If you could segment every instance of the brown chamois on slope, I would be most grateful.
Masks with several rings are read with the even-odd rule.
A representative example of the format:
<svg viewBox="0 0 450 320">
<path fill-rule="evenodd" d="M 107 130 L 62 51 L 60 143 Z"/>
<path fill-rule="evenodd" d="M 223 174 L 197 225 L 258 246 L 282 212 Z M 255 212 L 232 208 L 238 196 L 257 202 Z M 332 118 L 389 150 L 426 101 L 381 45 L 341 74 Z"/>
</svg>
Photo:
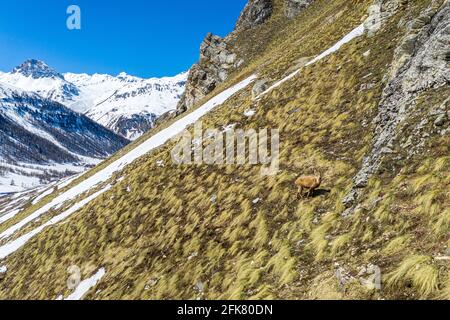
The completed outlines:
<svg viewBox="0 0 450 320">
<path fill-rule="evenodd" d="M 306 176 L 300 176 L 295 182 L 295 184 L 298 188 L 298 194 L 296 195 L 301 195 L 299 196 L 303 197 L 303 191 L 307 189 L 307 197 L 310 197 L 313 192 L 318 188 L 321 186 L 322 180 L 322 174 L 316 171 L 315 170 L 314 175 Z"/>
</svg>

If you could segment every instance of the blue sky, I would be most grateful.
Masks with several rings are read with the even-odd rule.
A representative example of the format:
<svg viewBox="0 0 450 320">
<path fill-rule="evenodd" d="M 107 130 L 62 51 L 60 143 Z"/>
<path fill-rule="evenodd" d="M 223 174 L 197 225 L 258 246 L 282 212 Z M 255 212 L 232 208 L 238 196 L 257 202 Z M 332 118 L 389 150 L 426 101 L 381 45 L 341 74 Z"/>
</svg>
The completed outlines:
<svg viewBox="0 0 450 320">
<path fill-rule="evenodd" d="M 8 71 L 28 58 L 42 59 L 60 72 L 93 73 L 106 73 L 114 75 L 122 71 L 141 77 L 170 76 L 186 70 L 199 59 L 199 45 L 208 31 L 223 36 L 233 30 L 236 21 L 247 0 L 103 0 L 0 0 L 0 71 Z M 67 7 L 73 4 L 78 5 L 81 9 L 82 29 L 70 31 L 66 28 Z"/>
</svg>

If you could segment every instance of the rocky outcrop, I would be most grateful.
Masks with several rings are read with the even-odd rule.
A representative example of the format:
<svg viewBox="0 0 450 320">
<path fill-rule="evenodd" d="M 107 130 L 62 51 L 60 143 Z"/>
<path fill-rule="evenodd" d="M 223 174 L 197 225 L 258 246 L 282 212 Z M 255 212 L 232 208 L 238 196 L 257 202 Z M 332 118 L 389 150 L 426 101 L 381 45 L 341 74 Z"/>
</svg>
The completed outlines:
<svg viewBox="0 0 450 320">
<path fill-rule="evenodd" d="M 230 74 L 244 63 L 244 60 L 239 57 L 230 49 L 229 40 L 238 34 L 242 31 L 250 30 L 266 22 L 273 15 L 273 0 L 249 0 L 247 4 L 244 8 L 236 24 L 235 29 L 230 36 L 223 38 L 210 34 L 208 34 L 201 45 L 201 50 L 200 61 L 191 68 L 188 78 L 185 91 L 177 107 L 176 116 L 188 110 L 216 88 L 221 83 L 228 79 Z M 285 0 L 285 15 L 290 18 L 294 17 L 311 4 L 315 0 Z"/>
<path fill-rule="evenodd" d="M 390 80 L 383 93 L 383 97 L 379 106 L 379 113 L 373 122 L 376 126 L 373 146 L 371 151 L 364 161 L 361 169 L 354 179 L 354 188 L 344 200 L 344 204 L 351 209 L 361 190 L 366 186 L 369 179 L 378 170 L 384 156 L 394 153 L 393 144 L 397 137 L 398 127 L 404 120 L 409 118 L 414 107 L 416 98 L 423 92 L 450 85 L 450 71 L 448 58 L 450 45 L 450 2 L 446 1 L 441 7 L 432 6 L 418 18 L 407 25 L 408 31 L 396 51 L 390 74 Z M 436 120 L 437 124 L 446 123 L 447 115 L 445 107 L 449 104 L 445 102 Z"/>
<path fill-rule="evenodd" d="M 265 91 L 268 89 L 268 80 L 266 79 L 261 79 L 256 81 L 252 89 L 252 98 L 255 99 Z"/>
<path fill-rule="evenodd" d="M 229 50 L 227 47 L 227 42 L 223 39 L 218 36 L 208 34 L 201 46 L 201 50 L 200 65 L 202 65 L 211 72 L 213 76 L 221 82 L 225 81 L 228 77 L 229 71 L 239 66 L 242 62 L 242 60 L 238 60 L 237 55 Z"/>
<path fill-rule="evenodd" d="M 190 109 L 198 102 L 211 92 L 221 83 L 228 79 L 230 73 L 243 64 L 244 60 L 238 57 L 236 53 L 232 52 L 226 38 L 208 34 L 201 45 L 200 61 L 190 69 L 185 91 L 177 107 L 176 116 Z M 235 30 L 231 33 L 235 36 L 238 32 L 251 29 L 266 22 L 271 16 L 273 12 L 273 4 L 272 0 L 250 0 L 244 8 L 236 24 Z"/>
<path fill-rule="evenodd" d="M 311 4 L 315 1 L 313 0 L 286 0 L 285 14 L 287 18 L 292 18 L 296 17 L 299 13 L 305 9 Z"/>
<path fill-rule="evenodd" d="M 209 33 L 206 37 L 201 45 L 200 61 L 191 68 L 188 78 L 185 91 L 177 107 L 177 114 L 182 113 L 191 108 L 200 100 L 216 88 L 218 84 L 224 81 L 228 78 L 229 74 L 243 63 L 243 59 L 238 59 L 237 55 L 228 49 L 227 42 L 220 37 Z"/>
<path fill-rule="evenodd" d="M 245 7 L 242 12 L 236 24 L 236 30 L 250 29 L 258 25 L 262 24 L 272 15 L 273 9 L 273 5 L 272 0 L 250 0 Z"/>
<path fill-rule="evenodd" d="M 398 8 L 406 2 L 405 0 L 377 0 L 368 8 L 369 17 L 365 20 L 364 25 L 367 32 L 369 36 L 373 36 L 377 32 L 378 32 L 386 21 L 393 15 L 397 12 Z"/>
</svg>

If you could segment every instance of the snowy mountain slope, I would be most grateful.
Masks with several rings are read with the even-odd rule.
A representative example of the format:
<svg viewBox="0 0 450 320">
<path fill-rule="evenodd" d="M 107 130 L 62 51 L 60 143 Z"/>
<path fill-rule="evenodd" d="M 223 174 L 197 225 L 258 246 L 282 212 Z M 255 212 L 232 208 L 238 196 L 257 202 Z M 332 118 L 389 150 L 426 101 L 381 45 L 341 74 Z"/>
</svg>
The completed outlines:
<svg viewBox="0 0 450 320">
<path fill-rule="evenodd" d="M 82 113 L 94 120 L 126 138 L 135 139 L 153 127 L 158 117 L 175 109 L 180 97 L 184 90 L 187 74 L 183 73 L 174 77 L 143 79 L 122 73 L 115 77 L 108 75 L 96 74 L 92 75 L 67 73 L 63 75 L 57 72 L 42 61 L 34 60 L 28 60 L 9 73 L 0 73 L 0 82 L 7 83 L 28 92 L 35 92 L 46 98 L 59 102 L 77 112 Z"/>
<path fill-rule="evenodd" d="M 5 84 L 0 83 L 0 184 L 4 190 L 11 192 L 35 186 L 47 181 L 80 172 L 97 163 L 126 145 L 128 141 L 91 120 L 87 117 L 73 111 L 59 103 L 42 97 L 35 93 L 29 93 Z"/>
<path fill-rule="evenodd" d="M 240 52 L 248 51 L 249 65 L 231 75 L 212 96 L 225 87 L 233 90 L 252 74 L 257 74 L 258 80 L 224 100 L 212 100 L 189 114 L 179 114 L 177 125 L 184 124 L 199 109 L 205 129 L 232 128 L 251 130 L 257 128 L 280 128 L 280 172 L 275 177 L 261 177 L 261 165 L 242 166 L 201 164 L 179 165 L 172 162 L 171 152 L 177 141 L 165 140 L 179 130 L 172 126 L 134 144 L 62 191 L 55 191 L 34 206 L 17 213 L 21 209 L 7 203 L 6 218 L 0 220 L 0 266 L 3 270 L 0 286 L 0 299 L 51 299 L 77 296 L 88 299 L 164 299 L 335 300 L 450 299 L 450 254 L 449 149 L 450 89 L 448 85 L 448 52 L 450 4 L 447 0 L 315 1 L 300 17 L 287 20 L 283 8 L 291 7 L 293 0 L 267 0 L 275 9 L 272 17 L 259 28 L 235 34 Z M 294 182 L 299 175 L 310 174 L 317 170 L 323 175 L 322 185 L 310 195 L 300 197 Z M 358 186 L 358 194 L 346 202 L 361 168 L 367 165 L 366 157 L 377 161 L 366 184 Z M 75 263 L 82 271 L 84 282 L 74 291 L 67 286 L 67 269 Z M 382 154 L 373 158 L 374 142 L 381 138 L 387 143 Z M 392 126 L 396 136 L 377 133 L 378 129 Z M 368 16 L 379 22 L 365 25 L 363 35 L 360 24 Z M 249 0 L 249 7 L 259 7 L 261 1 Z M 259 43 L 268 45 L 258 50 Z"/>
<path fill-rule="evenodd" d="M 25 226 L 34 221 L 52 209 L 57 209 L 63 206 L 65 202 L 74 200 L 81 195 L 87 193 L 111 179 L 114 174 L 119 172 L 127 166 L 148 153 L 169 141 L 184 130 L 188 126 L 194 123 L 211 111 L 223 103 L 237 92 L 245 88 L 255 80 L 257 76 L 251 76 L 214 97 L 202 106 L 156 134 L 105 168 L 94 175 L 86 179 L 77 185 L 56 197 L 49 203 L 37 210 L 21 221 L 4 231 L 0 235 L 0 239 L 5 239 L 10 237 Z M 54 218 L 47 223 L 20 237 L 0 247 L 0 259 L 3 259 L 18 250 L 32 238 L 48 227 L 66 219 L 87 204 L 112 188 L 109 184 L 106 187 L 77 203 L 67 210 Z"/>
<path fill-rule="evenodd" d="M 34 92 L 45 98 L 59 102 L 66 105 L 72 103 L 79 94 L 78 88 L 71 83 L 65 80 L 63 75 L 60 74 L 43 62 L 37 60 L 31 59 L 16 67 L 9 73 L 0 73 L 0 82 L 5 83 L 28 92 Z"/>
<path fill-rule="evenodd" d="M 121 73 L 116 77 L 105 75 L 96 75 L 92 76 L 71 74 L 65 74 L 65 78 L 80 89 L 80 96 L 74 104 L 67 105 L 71 108 L 82 112 L 92 119 L 128 138 L 135 139 L 153 127 L 157 118 L 168 112 L 173 111 L 183 92 L 187 74 L 183 73 L 174 77 L 143 79 Z"/>
</svg>

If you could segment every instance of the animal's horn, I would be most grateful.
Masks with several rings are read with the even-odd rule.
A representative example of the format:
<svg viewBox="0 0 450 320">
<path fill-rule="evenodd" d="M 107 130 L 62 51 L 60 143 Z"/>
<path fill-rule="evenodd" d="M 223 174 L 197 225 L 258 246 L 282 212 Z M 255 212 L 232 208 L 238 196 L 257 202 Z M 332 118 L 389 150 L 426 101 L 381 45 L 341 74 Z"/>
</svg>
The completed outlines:
<svg viewBox="0 0 450 320">
<path fill-rule="evenodd" d="M 322 176 L 322 174 L 320 170 L 315 169 L 314 172 L 315 176 L 319 178 L 319 180 Z"/>
</svg>

